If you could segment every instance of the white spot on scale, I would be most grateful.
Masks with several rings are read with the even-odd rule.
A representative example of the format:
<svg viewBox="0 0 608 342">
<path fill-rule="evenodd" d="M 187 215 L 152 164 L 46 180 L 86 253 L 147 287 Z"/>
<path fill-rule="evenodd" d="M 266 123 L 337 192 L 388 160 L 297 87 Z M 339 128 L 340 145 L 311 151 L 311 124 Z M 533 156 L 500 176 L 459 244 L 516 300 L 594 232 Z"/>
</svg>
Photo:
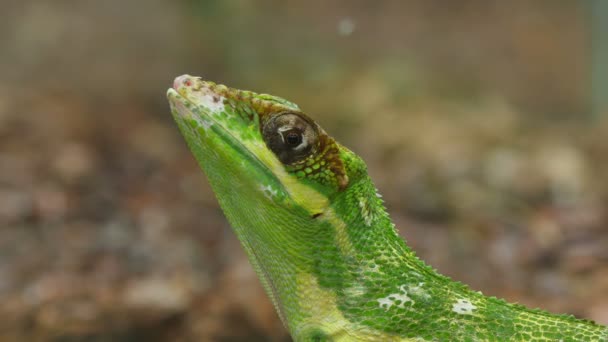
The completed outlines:
<svg viewBox="0 0 608 342">
<path fill-rule="evenodd" d="M 370 212 L 367 201 L 365 198 L 361 197 L 360 199 L 359 197 L 359 206 L 361 210 L 361 213 L 365 223 L 367 227 L 371 226 L 372 222 L 374 218 L 372 213 Z"/>
<path fill-rule="evenodd" d="M 465 299 L 458 299 L 458 301 L 454 304 L 453 305 L 452 311 L 457 313 L 460 314 L 468 314 L 468 315 L 472 314 L 473 310 L 477 308 L 476 306 L 472 304 L 469 300 Z"/>
<path fill-rule="evenodd" d="M 207 94 L 203 96 L 202 95 L 200 105 L 203 106 L 209 110 L 211 114 L 215 114 L 220 113 L 224 111 L 224 97 L 216 95 Z"/>
<path fill-rule="evenodd" d="M 414 296 L 420 297 L 426 300 L 426 299 L 430 299 L 431 296 L 423 289 L 424 282 L 420 282 L 418 285 L 409 287 L 409 293 Z"/>
<path fill-rule="evenodd" d="M 278 191 L 275 189 L 274 189 L 269 185 L 264 186 L 264 185 L 260 187 L 260 189 L 264 194 L 267 198 L 271 199 L 271 200 L 278 195 Z"/>
<path fill-rule="evenodd" d="M 213 92 L 207 87 L 203 87 L 199 89 L 193 89 L 193 91 L 189 91 L 187 96 L 189 100 L 210 113 L 211 115 L 218 114 L 223 112 L 225 107 L 224 102 L 225 98 Z"/>
<path fill-rule="evenodd" d="M 394 305 L 401 308 L 405 308 L 405 303 L 409 302 L 413 302 L 411 298 L 408 295 L 405 285 L 401 285 L 400 288 L 401 293 L 396 293 L 390 294 L 383 298 L 377 299 L 379 306 L 387 311 Z M 399 302 L 399 304 L 395 303 Z"/>
</svg>

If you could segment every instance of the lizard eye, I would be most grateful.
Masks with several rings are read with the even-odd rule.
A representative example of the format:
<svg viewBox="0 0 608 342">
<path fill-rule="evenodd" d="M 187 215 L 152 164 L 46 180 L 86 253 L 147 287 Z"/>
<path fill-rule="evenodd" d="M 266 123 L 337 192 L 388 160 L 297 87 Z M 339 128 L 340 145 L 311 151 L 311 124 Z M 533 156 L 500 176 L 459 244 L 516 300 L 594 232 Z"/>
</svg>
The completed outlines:
<svg viewBox="0 0 608 342">
<path fill-rule="evenodd" d="M 299 115 L 291 113 L 285 113 L 272 117 L 264 126 L 262 132 L 267 145 L 277 156 L 282 163 L 287 164 L 292 164 L 302 160 L 309 156 L 316 146 L 318 135 L 317 128 L 310 122 L 303 117 Z"/>
</svg>

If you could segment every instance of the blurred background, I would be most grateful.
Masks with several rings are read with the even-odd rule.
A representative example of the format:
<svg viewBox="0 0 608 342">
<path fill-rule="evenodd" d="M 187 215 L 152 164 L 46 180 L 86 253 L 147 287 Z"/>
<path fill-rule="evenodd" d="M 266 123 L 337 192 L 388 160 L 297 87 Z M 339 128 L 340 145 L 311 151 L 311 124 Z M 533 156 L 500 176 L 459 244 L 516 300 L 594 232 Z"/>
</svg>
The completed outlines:
<svg viewBox="0 0 608 342">
<path fill-rule="evenodd" d="M 556 312 L 567 312 L 608 325 L 608 146 L 606 1 L 345 1 L 294 1 L 30 0 L 0 2 L 0 341 L 290 341 L 228 225 L 206 181 L 172 121 L 164 94 L 175 76 L 187 73 L 239 88 L 275 94 L 296 102 L 341 142 L 363 156 L 401 233 L 422 258 L 440 271 L 487 294 Z"/>
</svg>

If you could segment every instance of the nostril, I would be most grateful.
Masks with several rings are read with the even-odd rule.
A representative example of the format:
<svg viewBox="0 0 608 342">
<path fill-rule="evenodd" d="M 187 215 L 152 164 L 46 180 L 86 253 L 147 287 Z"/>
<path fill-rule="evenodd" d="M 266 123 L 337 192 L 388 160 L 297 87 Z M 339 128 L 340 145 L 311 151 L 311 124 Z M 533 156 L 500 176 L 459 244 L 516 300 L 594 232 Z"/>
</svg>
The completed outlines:
<svg viewBox="0 0 608 342">
<path fill-rule="evenodd" d="M 177 90 L 181 87 L 189 87 L 193 86 L 193 78 L 189 75 L 185 74 L 177 77 L 174 79 L 173 86 L 174 89 Z"/>
</svg>

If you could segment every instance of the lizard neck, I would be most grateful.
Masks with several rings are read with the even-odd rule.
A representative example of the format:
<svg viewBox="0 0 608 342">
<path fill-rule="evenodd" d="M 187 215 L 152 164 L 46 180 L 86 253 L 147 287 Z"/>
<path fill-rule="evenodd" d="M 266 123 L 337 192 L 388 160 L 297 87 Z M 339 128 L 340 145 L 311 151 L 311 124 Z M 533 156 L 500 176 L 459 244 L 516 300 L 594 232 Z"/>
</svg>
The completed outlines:
<svg viewBox="0 0 608 342">
<path fill-rule="evenodd" d="M 317 336 L 348 337 L 358 340 L 513 340 L 533 340 L 540 337 L 558 340 L 563 336 L 580 336 L 590 340 L 606 338 L 606 328 L 587 321 L 576 320 L 571 316 L 554 315 L 538 310 L 532 310 L 494 298 L 488 297 L 440 274 L 420 260 L 398 235 L 371 180 L 366 175 L 334 198 L 325 218 L 331 242 L 317 246 L 316 252 L 310 255 L 311 261 L 310 278 L 298 279 L 298 292 L 302 294 L 300 310 L 308 313 L 292 333 L 296 336 L 308 338 Z"/>
</svg>

